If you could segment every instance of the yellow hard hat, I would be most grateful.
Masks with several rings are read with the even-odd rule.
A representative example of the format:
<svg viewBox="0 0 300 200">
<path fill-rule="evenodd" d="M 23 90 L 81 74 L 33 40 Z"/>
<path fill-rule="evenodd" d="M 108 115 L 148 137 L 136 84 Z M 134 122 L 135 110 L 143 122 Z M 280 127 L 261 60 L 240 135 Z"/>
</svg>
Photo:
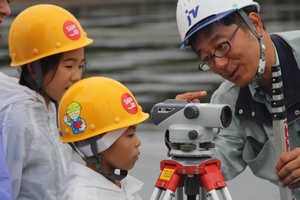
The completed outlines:
<svg viewBox="0 0 300 200">
<path fill-rule="evenodd" d="M 124 85 L 117 81 L 110 78 L 102 77 L 90 77 L 81 80 L 72 85 L 65 93 L 61 99 L 58 111 L 58 121 L 60 136 L 60 140 L 63 142 L 75 142 L 83 140 L 114 130 L 134 125 L 146 120 L 149 116 L 149 114 L 142 112 L 142 108 L 140 107 L 132 93 Z M 81 108 L 79 109 L 73 109 L 73 112 L 70 112 L 70 105 L 74 108 Z"/>
<path fill-rule="evenodd" d="M 73 50 L 89 45 L 94 40 L 88 38 L 77 19 L 68 11 L 58 6 L 49 4 L 39 4 L 30 7 L 21 12 L 12 23 L 9 32 L 9 49 L 11 60 L 11 66 L 20 66 L 40 59 L 55 54 Z"/>
</svg>

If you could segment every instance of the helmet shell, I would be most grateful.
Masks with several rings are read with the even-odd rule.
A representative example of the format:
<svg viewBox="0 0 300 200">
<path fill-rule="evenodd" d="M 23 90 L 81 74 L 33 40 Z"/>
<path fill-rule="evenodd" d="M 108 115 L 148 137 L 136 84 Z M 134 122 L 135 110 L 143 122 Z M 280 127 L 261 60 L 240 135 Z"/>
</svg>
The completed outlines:
<svg viewBox="0 0 300 200">
<path fill-rule="evenodd" d="M 58 6 L 49 4 L 39 4 L 30 7 L 21 12 L 12 23 L 9 32 L 9 51 L 11 59 L 11 66 L 20 66 L 40 59 L 55 54 L 73 50 L 89 45 L 94 40 L 88 38 L 77 19 L 68 11 Z"/>
<path fill-rule="evenodd" d="M 142 108 L 138 104 L 132 93 L 124 85 L 117 81 L 110 78 L 102 77 L 90 77 L 81 80 L 72 85 L 64 94 L 61 100 L 58 111 L 58 120 L 60 136 L 60 140 L 63 142 L 74 142 L 83 140 L 114 130 L 134 125 L 146 120 L 149 116 L 149 114 L 142 112 Z"/>
<path fill-rule="evenodd" d="M 257 7 L 258 11 L 260 10 L 259 4 L 251 0 L 178 0 L 177 7 L 176 16 L 177 20 L 177 24 L 181 39 L 182 43 L 179 48 L 183 48 L 189 45 L 189 38 L 195 33 L 206 26 L 225 17 L 230 14 L 238 10 L 247 6 L 253 5 Z"/>
</svg>

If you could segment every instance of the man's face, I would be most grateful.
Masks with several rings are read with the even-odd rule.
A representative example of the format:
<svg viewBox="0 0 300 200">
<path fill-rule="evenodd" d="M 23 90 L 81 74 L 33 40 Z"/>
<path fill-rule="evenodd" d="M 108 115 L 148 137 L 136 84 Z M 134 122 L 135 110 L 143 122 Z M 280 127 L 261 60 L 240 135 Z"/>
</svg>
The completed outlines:
<svg viewBox="0 0 300 200">
<path fill-rule="evenodd" d="M 244 87 L 251 83 L 256 74 L 258 66 L 260 55 L 259 42 L 257 38 L 247 29 L 246 30 L 242 27 L 238 28 L 238 24 L 233 24 L 229 26 L 219 25 L 212 27 L 212 33 L 208 35 L 200 31 L 196 34 L 196 38 L 193 43 L 192 46 L 195 51 L 201 60 L 206 59 L 214 55 L 217 48 L 222 49 L 222 45 L 230 39 L 229 43 L 230 47 L 229 51 L 225 55 L 221 57 L 212 57 L 214 62 L 214 66 L 210 70 L 224 78 L 232 82 L 240 87 Z"/>
</svg>

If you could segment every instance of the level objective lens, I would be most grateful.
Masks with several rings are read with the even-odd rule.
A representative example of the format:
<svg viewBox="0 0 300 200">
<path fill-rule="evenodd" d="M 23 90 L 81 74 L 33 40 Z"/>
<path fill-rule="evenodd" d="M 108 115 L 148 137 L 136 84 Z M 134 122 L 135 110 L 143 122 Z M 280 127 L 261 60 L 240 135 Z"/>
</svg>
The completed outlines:
<svg viewBox="0 0 300 200">
<path fill-rule="evenodd" d="M 229 126 L 231 122 L 232 118 L 232 114 L 231 109 L 229 106 L 225 106 L 225 108 L 224 106 L 221 112 L 220 118 L 222 126 L 225 128 Z"/>
</svg>

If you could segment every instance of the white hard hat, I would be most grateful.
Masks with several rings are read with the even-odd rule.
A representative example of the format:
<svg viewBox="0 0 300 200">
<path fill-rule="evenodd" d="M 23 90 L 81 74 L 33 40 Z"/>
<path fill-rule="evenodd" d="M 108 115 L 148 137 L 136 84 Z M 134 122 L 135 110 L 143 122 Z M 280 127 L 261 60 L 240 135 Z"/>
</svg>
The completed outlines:
<svg viewBox="0 0 300 200">
<path fill-rule="evenodd" d="M 182 43 L 180 49 L 186 47 L 189 43 L 189 39 L 194 33 L 208 25 L 223 18 L 232 13 L 244 7 L 254 5 L 259 12 L 260 8 L 259 4 L 251 0 L 178 0 L 177 7 L 177 11 L 176 13 L 178 29 L 181 37 Z"/>
</svg>

